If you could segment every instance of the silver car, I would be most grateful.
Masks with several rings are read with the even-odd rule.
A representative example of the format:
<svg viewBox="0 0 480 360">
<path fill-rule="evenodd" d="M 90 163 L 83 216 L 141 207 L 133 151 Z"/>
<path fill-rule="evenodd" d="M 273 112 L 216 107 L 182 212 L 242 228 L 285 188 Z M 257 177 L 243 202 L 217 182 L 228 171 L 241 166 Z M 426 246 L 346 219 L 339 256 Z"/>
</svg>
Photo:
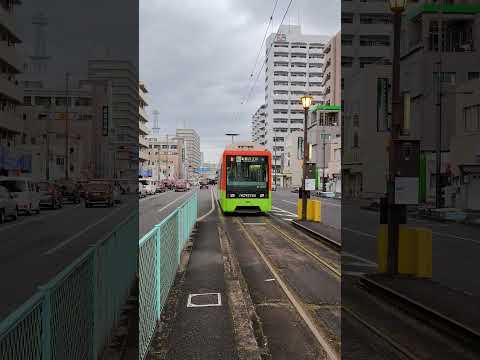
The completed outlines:
<svg viewBox="0 0 480 360">
<path fill-rule="evenodd" d="M 16 220 L 18 216 L 18 211 L 16 202 L 13 198 L 13 195 L 9 192 L 7 188 L 0 186 L 0 224 L 3 224 L 7 218 L 11 218 Z"/>
<path fill-rule="evenodd" d="M 17 206 L 18 211 L 29 215 L 33 212 L 40 213 L 40 199 L 41 197 L 37 187 L 30 178 L 16 177 L 0 177 L 0 186 L 3 186 L 12 194 Z"/>
</svg>

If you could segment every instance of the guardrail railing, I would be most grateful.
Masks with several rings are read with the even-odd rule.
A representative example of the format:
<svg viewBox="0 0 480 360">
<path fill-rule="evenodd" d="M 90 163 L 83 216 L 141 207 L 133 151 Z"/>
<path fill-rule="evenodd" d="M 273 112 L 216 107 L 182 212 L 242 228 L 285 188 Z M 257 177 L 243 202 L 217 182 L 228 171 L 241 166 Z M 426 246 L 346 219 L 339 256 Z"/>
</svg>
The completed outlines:
<svg viewBox="0 0 480 360">
<path fill-rule="evenodd" d="M 139 240 L 139 359 L 144 359 L 147 355 L 149 346 L 156 329 L 160 316 L 165 304 L 179 265 L 181 253 L 194 227 L 197 218 L 198 200 L 196 191 L 189 199 Z"/>
<path fill-rule="evenodd" d="M 117 226 L 112 232 L 90 248 L 59 274 L 45 285 L 40 287 L 36 294 L 0 323 L 0 359 L 5 360 L 30 359 L 35 360 L 68 359 L 72 360 L 97 359 L 111 339 L 112 333 L 117 323 L 122 307 L 126 302 L 138 268 L 138 258 L 132 255 L 138 251 L 138 245 L 135 240 L 138 236 L 139 213 L 135 213 Z"/>
</svg>

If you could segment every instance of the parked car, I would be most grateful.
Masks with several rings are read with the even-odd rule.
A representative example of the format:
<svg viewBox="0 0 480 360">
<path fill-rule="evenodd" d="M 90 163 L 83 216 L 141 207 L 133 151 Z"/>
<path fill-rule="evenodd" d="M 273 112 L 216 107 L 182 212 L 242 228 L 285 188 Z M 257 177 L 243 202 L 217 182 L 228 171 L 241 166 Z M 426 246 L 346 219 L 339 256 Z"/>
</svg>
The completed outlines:
<svg viewBox="0 0 480 360">
<path fill-rule="evenodd" d="M 144 185 L 140 182 L 139 183 L 138 194 L 140 198 L 146 197 L 147 195 L 147 193 Z"/>
<path fill-rule="evenodd" d="M 208 181 L 209 180 L 200 180 L 200 189 L 206 188 L 207 190 L 209 186 Z"/>
<path fill-rule="evenodd" d="M 51 209 L 61 208 L 63 204 L 63 198 L 61 189 L 55 184 L 47 181 L 42 181 L 37 184 L 40 195 L 40 206 L 45 206 L 53 208 Z"/>
<path fill-rule="evenodd" d="M 115 184 L 114 186 L 113 184 L 113 195 L 114 203 L 119 203 L 121 202 L 121 198 L 122 190 L 119 184 Z"/>
<path fill-rule="evenodd" d="M 162 193 L 166 191 L 166 187 L 164 183 L 163 182 L 159 182 L 157 185 L 156 189 L 156 193 Z"/>
<path fill-rule="evenodd" d="M 17 219 L 18 215 L 18 211 L 16 202 L 11 193 L 4 186 L 0 186 L 0 224 L 3 224 L 7 218 Z"/>
<path fill-rule="evenodd" d="M 0 180 L 0 185 L 6 188 L 11 193 L 13 198 L 15 199 L 18 211 L 29 215 L 33 212 L 40 213 L 40 195 L 36 186 L 31 179 L 20 177 L 2 177 Z"/>
<path fill-rule="evenodd" d="M 103 205 L 110 207 L 114 206 L 114 195 L 113 186 L 107 182 L 92 181 L 86 185 L 85 202 L 85 207 L 88 208 L 98 204 Z"/>
<path fill-rule="evenodd" d="M 188 187 L 188 182 L 184 180 L 178 180 L 175 184 L 175 192 L 181 192 L 188 191 L 189 185 Z"/>
<path fill-rule="evenodd" d="M 143 179 L 139 179 L 139 183 L 140 182 L 145 186 L 145 190 L 147 194 L 148 195 L 152 195 L 156 193 L 156 185 L 154 181 L 149 179 L 141 178 Z"/>
<path fill-rule="evenodd" d="M 57 182 L 62 194 L 63 202 L 71 202 L 75 204 L 76 204 L 80 203 L 81 199 L 80 194 L 80 188 L 79 184 L 73 181 L 69 180 L 61 180 Z"/>
</svg>

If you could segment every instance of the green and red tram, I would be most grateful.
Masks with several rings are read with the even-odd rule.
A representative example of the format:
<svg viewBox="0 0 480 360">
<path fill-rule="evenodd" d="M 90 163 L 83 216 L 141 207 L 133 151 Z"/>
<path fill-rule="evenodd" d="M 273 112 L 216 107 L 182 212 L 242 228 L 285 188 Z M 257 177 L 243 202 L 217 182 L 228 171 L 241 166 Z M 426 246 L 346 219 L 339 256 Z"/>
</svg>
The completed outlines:
<svg viewBox="0 0 480 360">
<path fill-rule="evenodd" d="M 264 148 L 253 145 L 234 145 L 223 152 L 220 162 L 218 197 L 221 209 L 226 213 L 243 212 L 267 212 L 271 211 L 272 203 L 271 193 L 272 189 L 272 154 Z"/>
</svg>

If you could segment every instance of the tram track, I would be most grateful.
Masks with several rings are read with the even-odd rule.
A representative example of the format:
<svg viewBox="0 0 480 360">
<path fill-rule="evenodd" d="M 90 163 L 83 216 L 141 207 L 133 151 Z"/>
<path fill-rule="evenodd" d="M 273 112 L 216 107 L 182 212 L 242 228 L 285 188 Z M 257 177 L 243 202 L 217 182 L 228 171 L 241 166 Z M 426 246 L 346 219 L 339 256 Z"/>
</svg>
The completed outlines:
<svg viewBox="0 0 480 360">
<path fill-rule="evenodd" d="M 327 359 L 335 360 L 340 359 L 340 347 L 332 343 L 331 334 L 325 328 L 325 324 L 320 324 L 312 310 L 315 306 L 306 301 L 298 291 L 289 283 L 289 279 L 284 275 L 287 269 L 279 267 L 263 247 L 262 240 L 248 227 L 258 229 L 260 226 L 253 226 L 261 224 L 271 233 L 274 233 L 291 247 L 310 259 L 320 268 L 336 279 L 338 286 L 340 286 L 340 272 L 313 250 L 302 244 L 277 226 L 271 223 L 268 217 L 262 217 L 260 222 L 245 221 L 243 217 L 233 218 L 233 223 L 235 223 L 245 239 L 250 243 L 279 286 L 290 302 L 295 311 L 302 320 L 321 348 L 324 352 Z M 338 304 L 333 306 L 338 308 Z M 335 340 L 339 343 L 339 339 Z"/>
</svg>

